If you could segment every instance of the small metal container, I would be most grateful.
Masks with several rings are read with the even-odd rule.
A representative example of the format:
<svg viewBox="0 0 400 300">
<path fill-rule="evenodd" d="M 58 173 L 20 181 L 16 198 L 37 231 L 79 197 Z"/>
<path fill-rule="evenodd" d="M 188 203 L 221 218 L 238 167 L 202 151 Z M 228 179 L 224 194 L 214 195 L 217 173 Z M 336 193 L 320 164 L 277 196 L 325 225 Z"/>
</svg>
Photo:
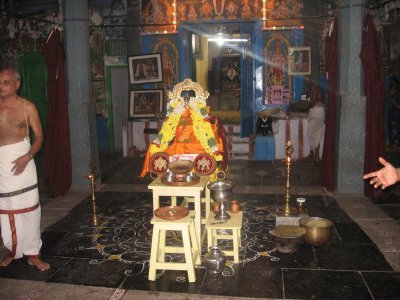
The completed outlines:
<svg viewBox="0 0 400 300">
<path fill-rule="evenodd" d="M 214 273 L 220 273 L 224 270 L 226 263 L 226 258 L 225 254 L 221 251 L 221 249 L 215 245 L 210 247 L 210 251 L 205 255 L 204 256 L 206 266 L 209 272 Z"/>
<path fill-rule="evenodd" d="M 230 206 L 230 212 L 233 213 L 238 213 L 240 210 L 240 202 L 237 200 L 231 200 L 229 204 Z"/>
</svg>

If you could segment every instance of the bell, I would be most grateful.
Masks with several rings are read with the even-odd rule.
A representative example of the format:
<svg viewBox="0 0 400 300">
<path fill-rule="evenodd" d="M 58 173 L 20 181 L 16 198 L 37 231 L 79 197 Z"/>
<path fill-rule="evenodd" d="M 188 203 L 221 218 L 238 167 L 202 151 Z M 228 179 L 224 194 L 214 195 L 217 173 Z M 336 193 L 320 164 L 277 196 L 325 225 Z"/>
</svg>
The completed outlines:
<svg viewBox="0 0 400 300">
<path fill-rule="evenodd" d="M 220 273 L 224 270 L 226 262 L 226 257 L 224 253 L 222 252 L 220 248 L 215 245 L 210 247 L 210 251 L 204 256 L 206 266 L 208 270 L 212 273 Z"/>
</svg>

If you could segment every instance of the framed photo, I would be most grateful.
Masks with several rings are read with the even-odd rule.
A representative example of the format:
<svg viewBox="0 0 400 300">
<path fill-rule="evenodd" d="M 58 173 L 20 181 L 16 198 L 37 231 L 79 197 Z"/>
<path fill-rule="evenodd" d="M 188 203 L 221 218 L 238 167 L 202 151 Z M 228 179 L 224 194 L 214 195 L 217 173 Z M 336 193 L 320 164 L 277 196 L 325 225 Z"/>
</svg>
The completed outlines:
<svg viewBox="0 0 400 300">
<path fill-rule="evenodd" d="M 157 54 L 142 55 L 136 56 L 132 56 L 128 57 L 129 75 L 130 80 L 130 84 L 138 84 L 156 82 L 161 82 L 162 80 L 161 54 L 157 53 Z"/>
<path fill-rule="evenodd" d="M 142 118 L 155 117 L 162 112 L 163 94 L 163 90 L 134 90 L 130 91 L 129 112 L 129 118 Z"/>
<path fill-rule="evenodd" d="M 289 47 L 288 52 L 288 74 L 291 75 L 307 75 L 311 74 L 311 48 L 309 47 Z"/>
</svg>

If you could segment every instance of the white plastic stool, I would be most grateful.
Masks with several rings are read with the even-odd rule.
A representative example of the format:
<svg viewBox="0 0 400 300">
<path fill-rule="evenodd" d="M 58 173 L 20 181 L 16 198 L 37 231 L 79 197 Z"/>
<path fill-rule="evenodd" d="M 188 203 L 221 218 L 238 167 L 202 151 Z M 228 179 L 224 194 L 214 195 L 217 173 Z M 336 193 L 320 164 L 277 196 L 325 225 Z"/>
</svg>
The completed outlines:
<svg viewBox="0 0 400 300">
<path fill-rule="evenodd" d="M 160 269 L 165 270 L 186 270 L 188 274 L 188 278 L 189 282 L 196 282 L 195 269 L 195 264 L 200 264 L 199 250 L 193 218 L 190 214 L 187 216 L 178 220 L 164 220 L 154 216 L 151 221 L 153 225 L 152 245 L 151 248 L 150 262 L 148 279 L 152 281 L 156 280 L 156 271 Z M 168 246 L 165 244 L 166 240 L 166 231 L 180 231 L 182 234 L 183 247 L 172 246 Z M 165 262 L 165 253 L 184 253 L 185 259 L 185 263 L 171 262 Z"/>
<path fill-rule="evenodd" d="M 231 219 L 223 223 L 219 223 L 219 221 L 215 220 L 213 213 L 209 217 L 206 224 L 208 248 L 218 243 L 218 240 L 232 240 L 233 244 L 233 249 L 222 249 L 224 253 L 228 256 L 233 256 L 234 260 L 234 263 L 239 263 L 239 248 L 241 244 L 241 231 L 242 223 L 243 211 L 239 211 L 238 213 L 230 213 Z M 231 230 L 233 234 L 218 234 L 218 230 Z"/>
</svg>

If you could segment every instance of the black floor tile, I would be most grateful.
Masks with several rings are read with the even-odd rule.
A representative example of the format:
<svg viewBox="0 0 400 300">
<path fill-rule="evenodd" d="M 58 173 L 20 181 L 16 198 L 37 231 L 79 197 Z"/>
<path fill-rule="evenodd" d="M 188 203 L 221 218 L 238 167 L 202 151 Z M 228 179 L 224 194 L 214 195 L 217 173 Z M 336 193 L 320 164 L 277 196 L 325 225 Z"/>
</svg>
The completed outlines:
<svg viewBox="0 0 400 300">
<path fill-rule="evenodd" d="M 104 223 L 109 221 L 110 217 L 106 218 L 106 217 L 97 216 L 96 218 L 97 222 L 97 226 L 94 221 L 94 215 L 92 214 L 68 214 L 68 215 L 56 223 L 48 227 L 45 231 L 66 232 L 91 233 L 94 229 Z"/>
<path fill-rule="evenodd" d="M 181 293 L 198 294 L 206 271 L 204 267 L 198 267 L 195 269 L 196 281 L 192 283 L 188 282 L 187 271 L 161 270 L 157 270 L 157 277 L 155 281 L 148 281 L 148 267 L 143 270 L 139 270 L 138 265 L 135 272 L 131 272 L 121 288 L 127 289 L 144 290 L 155 292 L 172 292 Z"/>
<path fill-rule="evenodd" d="M 245 297 L 268 298 L 282 298 L 283 294 L 282 287 L 282 276 L 279 268 L 249 267 L 245 267 L 238 265 L 230 268 L 226 267 L 222 273 L 218 274 L 206 273 L 200 292 L 201 294 L 210 295 L 217 295 L 231 297 Z"/>
<path fill-rule="evenodd" d="M 369 291 L 363 280 L 362 276 L 358 272 L 344 271 L 310 270 L 289 269 L 283 269 L 283 275 L 285 299 L 364 299 L 373 299 L 371 296 Z"/>
<path fill-rule="evenodd" d="M 343 223 L 335 222 L 334 226 L 339 237 L 340 241 L 344 242 L 355 243 L 373 243 L 372 241 L 356 223 Z"/>
<path fill-rule="evenodd" d="M 256 237 L 247 241 L 246 248 L 245 259 L 244 263 L 246 267 L 255 267 L 274 268 L 278 267 L 295 268 L 317 268 L 317 264 L 312 247 L 305 243 L 301 243 L 295 252 L 291 253 L 280 253 L 276 248 L 273 236 L 267 235 Z"/>
<path fill-rule="evenodd" d="M 396 272 L 362 272 L 362 276 L 363 276 L 371 292 L 375 299 L 400 299 L 400 273 Z"/>
<path fill-rule="evenodd" d="M 44 254 L 44 251 L 53 245 L 54 245 L 64 238 L 64 236 L 68 233 L 64 232 L 45 231 L 41 233 L 42 244 L 41 253 Z"/>
<path fill-rule="evenodd" d="M 306 195 L 302 195 L 300 194 L 295 196 L 295 198 L 302 197 L 306 199 L 305 206 L 308 207 L 328 206 L 333 207 L 339 208 L 339 206 L 335 199 L 332 197 L 326 196 Z"/>
<path fill-rule="evenodd" d="M 392 271 L 391 267 L 387 262 L 375 244 L 368 244 L 346 243 L 343 242 L 339 243 L 329 243 L 323 246 L 315 247 L 315 253 L 319 269 L 344 270 L 349 270 Z"/>
<path fill-rule="evenodd" d="M 67 233 L 63 239 L 52 245 L 48 247 L 42 249 L 42 253 L 48 256 L 61 257 L 79 258 L 92 259 L 103 259 L 104 256 L 102 252 L 106 251 L 110 251 L 113 246 L 106 246 L 110 244 L 114 246 L 115 242 L 108 242 L 114 237 L 111 235 L 104 235 L 96 236 L 95 234 L 91 235 L 81 235 L 77 233 Z"/>
<path fill-rule="evenodd" d="M 382 204 L 378 205 L 386 214 L 396 220 L 400 220 L 400 203 L 398 204 Z"/>
<path fill-rule="evenodd" d="M 0 267 L 0 278 L 7 278 L 25 280 L 42 281 L 46 281 L 64 265 L 68 260 L 68 258 L 58 258 L 48 257 L 43 254 L 42 260 L 50 264 L 50 269 L 43 271 L 38 270 L 36 267 L 28 265 L 26 257 L 14 260 L 11 264 L 6 267 Z"/>
<path fill-rule="evenodd" d="M 307 206 L 308 213 L 310 217 L 319 217 L 328 219 L 332 221 L 333 222 L 353 222 L 353 221 L 343 210 L 338 207 L 326 206 L 310 206 L 312 207 Z"/>
<path fill-rule="evenodd" d="M 56 273 L 47 282 L 56 283 L 60 283 L 80 285 L 101 286 L 103 287 L 116 288 L 120 286 L 126 278 L 126 274 L 131 268 L 130 264 L 125 264 L 118 261 L 100 261 L 84 259 L 71 259 Z"/>
</svg>

